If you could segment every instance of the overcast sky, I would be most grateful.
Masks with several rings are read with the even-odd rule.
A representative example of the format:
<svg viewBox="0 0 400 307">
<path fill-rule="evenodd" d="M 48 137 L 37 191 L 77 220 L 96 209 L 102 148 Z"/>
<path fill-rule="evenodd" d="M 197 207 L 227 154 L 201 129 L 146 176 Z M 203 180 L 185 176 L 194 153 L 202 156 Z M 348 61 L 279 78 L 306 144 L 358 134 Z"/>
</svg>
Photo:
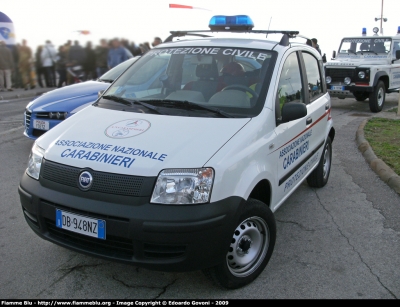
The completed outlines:
<svg viewBox="0 0 400 307">
<path fill-rule="evenodd" d="M 65 43 L 67 39 L 78 40 L 84 45 L 89 39 L 96 46 L 100 38 L 110 39 L 114 37 L 125 38 L 138 44 L 147 41 L 151 43 L 155 35 L 165 39 L 171 30 L 207 30 L 211 16 L 219 14 L 231 15 L 246 14 L 252 18 L 255 25 L 254 29 L 265 30 L 297 30 L 304 36 L 317 38 L 322 52 L 330 58 L 333 50 L 337 50 L 342 37 L 360 35 L 363 27 L 367 27 L 367 33 L 373 35 L 372 27 L 380 27 L 380 21 L 375 22 L 374 17 L 380 18 L 382 0 L 247 0 L 241 1 L 225 0 L 127 0 L 1 0 L 0 10 L 13 20 L 17 43 L 25 37 L 33 48 L 49 39 L 57 46 Z M 395 35 L 400 24 L 400 0 L 384 0 L 383 17 L 389 20 L 383 23 L 384 35 Z M 169 9 L 169 3 L 195 6 L 204 9 Z M 79 35 L 77 30 L 90 30 L 90 35 Z"/>
</svg>

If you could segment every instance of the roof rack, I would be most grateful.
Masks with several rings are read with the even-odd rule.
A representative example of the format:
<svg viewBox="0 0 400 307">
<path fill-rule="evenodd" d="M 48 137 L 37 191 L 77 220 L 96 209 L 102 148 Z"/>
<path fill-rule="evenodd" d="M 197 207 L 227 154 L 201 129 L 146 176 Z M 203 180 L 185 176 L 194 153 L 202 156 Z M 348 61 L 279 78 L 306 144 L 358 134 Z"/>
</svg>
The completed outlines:
<svg viewBox="0 0 400 307">
<path fill-rule="evenodd" d="M 197 30 L 181 31 L 170 31 L 171 35 L 166 38 L 164 42 L 169 42 L 173 40 L 173 38 L 178 37 L 186 36 L 187 35 L 203 37 L 212 37 L 212 35 L 202 34 L 203 33 L 225 32 L 236 33 L 244 33 L 267 34 L 279 34 L 283 35 L 279 44 L 283 46 L 289 46 L 289 39 L 297 37 L 305 38 L 307 41 L 306 45 L 311 45 L 311 41 L 309 38 L 299 35 L 299 31 L 275 30 L 236 30 L 232 29 L 228 31 Z"/>
</svg>

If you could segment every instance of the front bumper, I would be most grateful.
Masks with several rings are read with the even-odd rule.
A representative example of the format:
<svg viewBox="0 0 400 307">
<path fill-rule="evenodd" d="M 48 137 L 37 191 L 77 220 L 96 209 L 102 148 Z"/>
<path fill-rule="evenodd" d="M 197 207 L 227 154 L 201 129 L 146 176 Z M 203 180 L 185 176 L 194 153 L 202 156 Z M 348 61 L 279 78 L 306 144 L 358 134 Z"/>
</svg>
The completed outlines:
<svg viewBox="0 0 400 307">
<path fill-rule="evenodd" d="M 328 91 L 331 97 L 346 98 L 354 98 L 353 92 L 369 92 L 367 93 L 373 92 L 374 88 L 371 86 L 365 86 L 347 85 L 349 86 L 341 85 L 330 84 L 326 87 L 328 87 Z M 335 90 L 331 88 L 335 86 L 341 86 L 343 90 Z"/>
<path fill-rule="evenodd" d="M 37 181 L 24 174 L 22 178 L 18 189 L 23 212 L 28 224 L 37 235 L 47 240 L 69 249 L 89 255 L 130 264 L 154 270 L 165 271 L 193 271 L 213 266 L 224 260 L 235 228 L 238 221 L 240 209 L 244 204 L 245 200 L 239 197 L 232 197 L 213 203 L 197 205 L 158 205 L 149 203 L 150 197 L 133 197 L 107 194 L 96 192 L 83 192 L 77 188 L 55 183 L 46 183 L 45 180 Z M 94 238 L 55 227 L 56 208 L 82 215 L 105 220 L 106 224 L 106 240 Z"/>
</svg>

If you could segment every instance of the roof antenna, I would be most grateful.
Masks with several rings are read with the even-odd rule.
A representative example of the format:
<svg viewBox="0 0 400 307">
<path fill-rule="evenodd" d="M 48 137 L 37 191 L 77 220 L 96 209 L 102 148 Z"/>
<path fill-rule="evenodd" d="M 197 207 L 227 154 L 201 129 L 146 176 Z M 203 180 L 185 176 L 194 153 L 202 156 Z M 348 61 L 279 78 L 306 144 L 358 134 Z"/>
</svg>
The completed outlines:
<svg viewBox="0 0 400 307">
<path fill-rule="evenodd" d="M 270 28 L 271 21 L 272 19 L 272 15 L 270 18 L 269 26 L 268 27 L 268 31 Z M 268 37 L 268 33 L 267 32 L 266 39 Z"/>
</svg>

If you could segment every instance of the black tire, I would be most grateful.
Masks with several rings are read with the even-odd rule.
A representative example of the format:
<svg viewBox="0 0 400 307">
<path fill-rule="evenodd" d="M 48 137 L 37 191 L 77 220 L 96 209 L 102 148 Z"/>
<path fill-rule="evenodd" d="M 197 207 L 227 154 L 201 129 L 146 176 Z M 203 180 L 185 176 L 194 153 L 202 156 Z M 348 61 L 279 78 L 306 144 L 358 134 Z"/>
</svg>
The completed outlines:
<svg viewBox="0 0 400 307">
<path fill-rule="evenodd" d="M 369 96 L 368 92 L 353 92 L 353 94 L 356 100 L 359 101 L 365 101 Z"/>
<path fill-rule="evenodd" d="M 371 112 L 375 113 L 380 112 L 383 108 L 385 100 L 385 86 L 383 82 L 384 81 L 378 81 L 378 82 L 373 92 L 370 93 L 369 98 L 369 104 Z"/>
<path fill-rule="evenodd" d="M 259 276 L 266 266 L 272 255 L 276 239 L 276 224 L 274 216 L 272 212 L 268 206 L 262 202 L 254 199 L 249 199 L 246 203 L 239 218 L 236 229 L 233 232 L 231 241 L 226 243 L 229 248 L 226 256 L 220 264 L 214 267 L 202 270 L 204 274 L 219 286 L 228 289 L 236 289 L 244 286 L 250 283 Z"/>
<path fill-rule="evenodd" d="M 328 181 L 330 173 L 331 168 L 332 154 L 332 144 L 329 135 L 326 141 L 323 152 L 317 167 L 313 171 L 307 178 L 307 182 L 309 186 L 319 188 L 325 186 Z"/>
</svg>

